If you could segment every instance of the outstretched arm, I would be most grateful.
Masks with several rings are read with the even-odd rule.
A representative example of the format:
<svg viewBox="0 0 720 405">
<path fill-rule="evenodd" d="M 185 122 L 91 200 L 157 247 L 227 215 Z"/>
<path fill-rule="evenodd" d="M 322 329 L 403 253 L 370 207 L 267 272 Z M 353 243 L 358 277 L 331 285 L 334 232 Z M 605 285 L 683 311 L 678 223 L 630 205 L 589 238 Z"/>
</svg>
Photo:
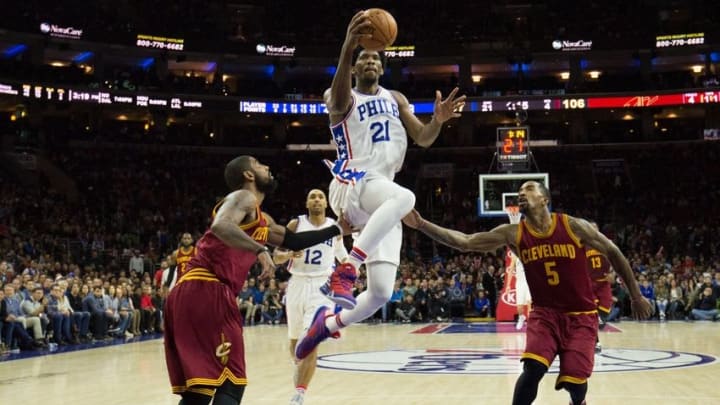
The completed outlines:
<svg viewBox="0 0 720 405">
<path fill-rule="evenodd" d="M 434 240 L 448 246 L 465 252 L 470 251 L 475 251 L 484 252 L 493 251 L 506 245 L 514 246 L 515 244 L 511 237 L 517 233 L 517 225 L 506 224 L 499 226 L 488 232 L 481 232 L 469 235 L 462 232 L 442 227 L 426 220 L 415 210 L 414 210 L 402 220 L 408 226 L 420 231 Z"/>
<path fill-rule="evenodd" d="M 340 218 L 334 225 L 318 230 L 301 232 L 297 233 L 292 231 L 285 227 L 276 224 L 272 218 L 268 214 L 262 213 L 268 221 L 269 226 L 268 243 L 277 247 L 281 247 L 295 251 L 302 250 L 337 236 L 345 234 L 349 234 L 352 232 L 350 224 L 344 218 Z"/>
<path fill-rule="evenodd" d="M 628 261 L 617 246 L 610 240 L 592 226 L 589 222 L 577 218 L 569 217 L 569 223 L 572 230 L 580 239 L 581 243 L 599 251 L 607 257 L 613 268 L 622 278 L 630 294 L 632 310 L 635 316 L 641 319 L 645 319 L 650 316 L 652 309 L 649 303 L 643 297 Z"/>
<path fill-rule="evenodd" d="M 397 102 L 401 120 L 406 129 L 408 134 L 419 146 L 427 148 L 432 145 L 439 135 L 443 123 L 452 118 L 460 117 L 465 102 L 466 96 L 455 97 L 459 89 L 455 87 L 445 100 L 442 100 L 440 91 L 436 91 L 436 96 L 434 104 L 434 112 L 430 121 L 426 125 L 416 117 L 411 110 L 409 102 L 403 94 L 397 91 L 391 91 Z"/>
<path fill-rule="evenodd" d="M 273 260 L 275 264 L 281 264 L 286 262 L 290 260 L 294 255 L 295 257 L 297 252 L 293 252 L 293 251 L 280 248 L 276 248 L 273 253 Z M 298 219 L 293 219 L 287 224 L 286 228 L 294 232 L 297 230 L 298 223 Z"/>
</svg>

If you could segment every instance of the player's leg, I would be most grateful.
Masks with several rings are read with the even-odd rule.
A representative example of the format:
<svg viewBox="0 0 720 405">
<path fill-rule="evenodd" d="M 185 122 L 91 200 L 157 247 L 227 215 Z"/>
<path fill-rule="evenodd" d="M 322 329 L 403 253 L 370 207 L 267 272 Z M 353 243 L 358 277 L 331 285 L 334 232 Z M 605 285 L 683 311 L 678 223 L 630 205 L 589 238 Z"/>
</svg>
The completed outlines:
<svg viewBox="0 0 720 405">
<path fill-rule="evenodd" d="M 563 338 L 563 346 L 559 354 L 560 370 L 555 386 L 556 390 L 563 389 L 569 392 L 573 404 L 578 405 L 582 404 L 585 399 L 588 387 L 587 381 L 592 373 L 594 362 L 594 347 L 593 342 L 597 340 L 598 326 L 597 315 L 592 314 L 584 315 L 566 315 L 567 325 L 564 329 Z"/>
<path fill-rule="evenodd" d="M 368 289 L 358 296 L 357 304 L 353 310 L 345 310 L 333 315 L 330 307 L 322 306 L 315 312 L 311 325 L 301 336 L 295 349 L 296 358 L 303 359 L 310 355 L 320 343 L 329 337 L 339 337 L 339 329 L 372 316 L 382 305 L 390 299 L 394 282 L 397 265 L 393 263 L 381 262 L 375 262 L 366 264 L 368 271 Z"/>
<path fill-rule="evenodd" d="M 560 344 L 558 340 L 560 330 L 559 319 L 560 314 L 555 311 L 537 307 L 530 315 L 528 319 L 526 333 L 526 347 L 522 356 L 523 366 L 523 373 L 518 377 L 513 396 L 513 405 L 531 404 L 537 395 L 539 382 L 547 371 L 557 353 Z"/>
<path fill-rule="evenodd" d="M 195 392 L 186 392 L 181 395 L 181 399 L 178 405 L 209 405 L 213 397 L 203 394 Z"/>
<path fill-rule="evenodd" d="M 295 392 L 290 401 L 290 405 L 302 405 L 305 393 L 314 374 L 317 356 L 317 350 L 315 350 L 303 360 L 297 360 L 294 356 L 298 338 L 304 329 L 310 326 L 315 309 L 322 305 L 328 305 L 328 300 L 316 291 L 325 280 L 320 279 L 317 283 L 308 278 L 292 276 L 288 284 L 286 305 L 289 341 L 291 357 L 294 362 L 294 370 L 293 381 Z M 321 299 L 319 304 L 317 296 Z"/>
<path fill-rule="evenodd" d="M 413 209 L 415 202 L 415 195 L 409 190 L 383 177 L 376 177 L 364 181 L 356 186 L 356 189 L 348 190 L 348 209 L 358 209 L 370 215 L 361 232 L 354 242 L 353 247 L 349 254 L 348 261 L 337 267 L 323 291 L 330 298 L 345 309 L 353 309 L 355 305 L 355 300 L 352 296 L 351 291 L 359 266 L 369 258 L 373 257 L 380 244 L 385 242 L 386 237 L 392 229 L 400 224 L 403 217 Z"/>
<path fill-rule="evenodd" d="M 352 310 L 344 310 L 327 320 L 326 325 L 331 333 L 336 331 L 343 327 L 363 320 L 371 316 L 388 301 L 392 295 L 393 286 L 395 281 L 397 269 L 397 264 L 386 262 L 373 262 L 366 264 L 367 272 L 367 289 L 357 297 L 357 302 L 356 307 Z"/>
<path fill-rule="evenodd" d="M 216 389 L 213 401 L 213 405 L 236 405 L 240 404 L 245 390 L 245 385 L 235 384 L 228 380 L 226 380 L 223 384 Z"/>
<path fill-rule="evenodd" d="M 527 358 L 523 360 L 523 373 L 519 376 L 515 386 L 512 404 L 515 405 L 530 405 L 536 399 L 539 383 L 549 368 L 538 360 Z"/>
</svg>

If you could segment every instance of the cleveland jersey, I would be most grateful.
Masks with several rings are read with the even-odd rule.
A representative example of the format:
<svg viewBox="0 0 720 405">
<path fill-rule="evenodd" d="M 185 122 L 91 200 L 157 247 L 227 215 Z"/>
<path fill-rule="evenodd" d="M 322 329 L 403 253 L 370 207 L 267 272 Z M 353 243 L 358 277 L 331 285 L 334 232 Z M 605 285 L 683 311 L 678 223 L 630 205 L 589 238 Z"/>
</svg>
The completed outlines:
<svg viewBox="0 0 720 405">
<path fill-rule="evenodd" d="M 590 276 L 593 282 L 608 282 L 608 275 L 610 271 L 611 265 L 608 259 L 602 254 L 598 251 L 594 249 L 589 249 L 586 253 L 589 268 Z"/>
<path fill-rule="evenodd" d="M 188 276 L 192 274 L 191 270 L 199 268 L 205 269 L 216 276 L 219 280 L 229 286 L 232 291 L 237 292 L 241 291 L 250 269 L 257 260 L 256 252 L 232 248 L 215 236 L 209 228 L 197 243 L 196 248 L 196 254 L 190 261 L 188 265 Z M 268 223 L 258 205 L 256 209 L 256 219 L 250 223 L 238 226 L 257 242 L 263 245 L 267 243 L 269 232 Z M 213 212 L 213 218 L 217 209 L 221 201 Z"/>
<path fill-rule="evenodd" d="M 193 246 L 186 248 L 182 246 L 177 249 L 176 259 L 178 275 L 181 276 L 187 271 L 187 265 L 194 256 L 196 252 L 196 248 Z"/>
<path fill-rule="evenodd" d="M 596 307 L 592 284 L 588 274 L 586 252 L 578 237 L 571 231 L 567 215 L 552 213 L 551 227 L 547 233 L 543 234 L 531 228 L 524 219 L 519 223 L 517 239 L 518 256 L 524 265 L 526 279 L 535 305 L 554 309 L 564 312 L 577 312 L 594 311 Z"/>
<path fill-rule="evenodd" d="M 323 242 L 308 248 L 304 250 L 301 258 L 292 258 L 289 263 L 287 268 L 290 273 L 295 276 L 330 276 L 335 260 L 334 243 L 341 243 L 334 237 Z M 297 227 L 295 232 L 300 232 L 317 230 L 325 228 L 335 224 L 332 219 L 326 218 L 325 222 L 319 226 L 313 225 L 305 214 L 298 217 Z"/>
<path fill-rule="evenodd" d="M 352 89 L 352 104 L 350 110 L 341 122 L 331 127 L 331 131 L 337 150 L 337 160 L 333 168 L 333 172 L 336 176 L 340 176 L 339 180 L 348 180 L 351 172 L 359 171 L 364 172 L 372 171 L 382 175 L 392 180 L 396 172 L 401 169 L 407 148 L 407 136 L 406 131 L 401 121 L 398 104 L 391 92 L 379 86 L 377 93 L 373 95 L 362 94 Z M 344 176 L 340 173 L 349 170 Z"/>
</svg>

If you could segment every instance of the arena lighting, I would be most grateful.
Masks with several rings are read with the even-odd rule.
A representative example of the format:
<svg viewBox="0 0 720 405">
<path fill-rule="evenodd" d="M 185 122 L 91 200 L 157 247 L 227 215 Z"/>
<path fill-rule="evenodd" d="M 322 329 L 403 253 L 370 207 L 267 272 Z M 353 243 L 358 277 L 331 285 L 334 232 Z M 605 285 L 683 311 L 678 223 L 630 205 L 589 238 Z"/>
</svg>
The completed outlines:
<svg viewBox="0 0 720 405">
<path fill-rule="evenodd" d="M 702 72 L 704 68 L 702 65 L 695 65 L 691 66 L 692 73 L 698 74 Z"/>
<path fill-rule="evenodd" d="M 479 83 L 481 81 L 482 77 L 481 75 L 477 74 L 473 74 L 471 77 L 473 83 Z"/>
<path fill-rule="evenodd" d="M 628 113 L 627 112 L 624 116 L 623 114 L 622 120 L 634 120 L 634 116 L 632 114 Z"/>
<path fill-rule="evenodd" d="M 147 58 L 142 60 L 141 60 L 138 65 L 144 69 L 148 69 L 155 61 L 154 58 Z"/>
<path fill-rule="evenodd" d="M 591 71 L 589 72 L 588 73 L 590 78 L 593 79 L 598 79 L 601 73 L 600 71 Z"/>
<path fill-rule="evenodd" d="M 27 49 L 27 45 L 21 44 L 14 44 L 16 45 L 11 45 L 4 50 L 2 55 L 6 58 L 11 58 L 16 56 L 22 53 Z"/>
<path fill-rule="evenodd" d="M 561 80 L 568 80 L 570 76 L 570 72 L 561 72 L 559 75 Z"/>
<path fill-rule="evenodd" d="M 87 51 L 76 55 L 72 60 L 76 63 L 81 63 L 85 62 L 94 56 L 93 52 Z"/>
</svg>

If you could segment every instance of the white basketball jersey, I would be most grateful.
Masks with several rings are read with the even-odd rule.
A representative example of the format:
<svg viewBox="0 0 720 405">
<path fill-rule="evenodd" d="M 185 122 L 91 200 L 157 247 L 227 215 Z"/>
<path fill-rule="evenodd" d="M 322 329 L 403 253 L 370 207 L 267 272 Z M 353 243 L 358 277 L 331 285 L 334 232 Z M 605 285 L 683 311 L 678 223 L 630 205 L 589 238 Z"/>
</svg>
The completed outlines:
<svg viewBox="0 0 720 405">
<path fill-rule="evenodd" d="M 353 103 L 346 117 L 339 123 L 331 127 L 331 133 L 336 144 L 338 161 L 343 161 L 342 169 L 353 169 L 376 172 L 392 180 L 396 172 L 401 169 L 407 148 L 407 134 L 399 116 L 399 110 L 397 102 L 389 90 L 379 87 L 376 95 L 368 95 L 352 90 Z"/>
<path fill-rule="evenodd" d="M 517 283 L 523 283 L 525 286 L 527 283 L 525 275 L 524 266 L 521 261 L 517 256 L 514 256 L 513 259 L 515 262 L 515 275 L 517 279 L 516 284 L 517 286 Z"/>
<path fill-rule="evenodd" d="M 331 274 L 333 265 L 335 260 L 334 254 L 334 243 L 336 243 L 336 238 L 334 237 L 304 250 L 302 257 L 291 259 L 287 267 L 289 272 L 294 275 L 305 276 L 328 276 Z M 335 221 L 327 217 L 325 222 L 319 226 L 313 225 L 309 220 L 305 214 L 298 217 L 298 225 L 295 232 L 302 232 L 322 229 L 333 225 Z"/>
</svg>

